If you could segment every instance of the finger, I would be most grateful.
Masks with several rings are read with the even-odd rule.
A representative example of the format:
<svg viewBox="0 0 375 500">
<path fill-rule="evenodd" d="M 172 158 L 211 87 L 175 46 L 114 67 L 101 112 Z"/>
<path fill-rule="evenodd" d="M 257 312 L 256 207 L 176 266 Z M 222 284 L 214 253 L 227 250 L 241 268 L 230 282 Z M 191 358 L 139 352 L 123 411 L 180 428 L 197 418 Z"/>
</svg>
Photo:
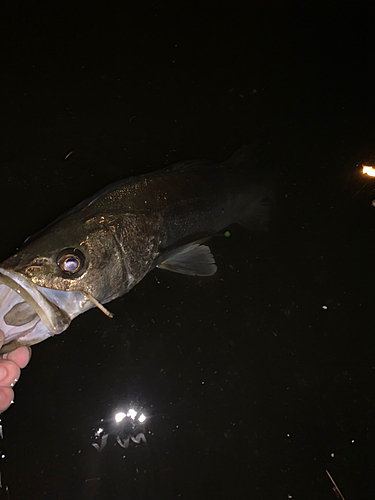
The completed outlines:
<svg viewBox="0 0 375 500">
<path fill-rule="evenodd" d="M 11 352 L 4 355 L 3 358 L 14 362 L 21 368 L 27 367 L 26 366 L 30 360 L 32 352 L 30 347 L 21 347 Z"/>
<path fill-rule="evenodd" d="M 4 411 L 10 406 L 14 399 L 14 392 L 12 388 L 8 387 L 0 387 L 0 413 Z"/>
<path fill-rule="evenodd" d="M 21 371 L 20 367 L 14 362 L 10 360 L 6 360 L 2 359 L 4 360 L 0 360 L 0 387 L 11 387 L 17 382 L 20 377 Z"/>
</svg>

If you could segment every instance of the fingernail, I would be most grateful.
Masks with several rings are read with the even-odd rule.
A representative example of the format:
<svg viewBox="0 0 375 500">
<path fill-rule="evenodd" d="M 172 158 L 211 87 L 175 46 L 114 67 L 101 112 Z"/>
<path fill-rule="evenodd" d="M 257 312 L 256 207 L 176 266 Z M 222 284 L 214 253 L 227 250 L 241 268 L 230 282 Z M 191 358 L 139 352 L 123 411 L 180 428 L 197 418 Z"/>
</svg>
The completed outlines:
<svg viewBox="0 0 375 500">
<path fill-rule="evenodd" d="M 0 366 L 0 380 L 3 380 L 8 374 L 7 370 L 3 367 Z"/>
</svg>

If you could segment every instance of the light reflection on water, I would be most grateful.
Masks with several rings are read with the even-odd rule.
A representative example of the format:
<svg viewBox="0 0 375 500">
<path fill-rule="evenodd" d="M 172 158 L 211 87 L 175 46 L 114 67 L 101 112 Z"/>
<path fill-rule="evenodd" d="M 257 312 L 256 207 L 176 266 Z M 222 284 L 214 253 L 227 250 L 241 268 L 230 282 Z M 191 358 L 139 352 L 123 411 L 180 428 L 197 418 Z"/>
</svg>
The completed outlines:
<svg viewBox="0 0 375 500">
<path fill-rule="evenodd" d="M 91 438 L 93 447 L 100 452 L 107 446 L 108 442 L 114 441 L 123 448 L 127 449 L 131 442 L 138 444 L 147 442 L 145 437 L 147 416 L 143 408 L 138 408 L 131 404 L 129 406 L 122 408 L 110 417 L 101 419 L 99 424 L 93 428 Z"/>
<path fill-rule="evenodd" d="M 3 484 L 2 474 L 1 465 L 0 468 L 0 499 L 8 500 L 9 498 L 9 489 L 7 485 Z M 0 460 L 5 459 L 5 455 L 3 452 L 2 440 L 3 438 L 3 429 L 2 424 L 0 418 Z"/>
</svg>

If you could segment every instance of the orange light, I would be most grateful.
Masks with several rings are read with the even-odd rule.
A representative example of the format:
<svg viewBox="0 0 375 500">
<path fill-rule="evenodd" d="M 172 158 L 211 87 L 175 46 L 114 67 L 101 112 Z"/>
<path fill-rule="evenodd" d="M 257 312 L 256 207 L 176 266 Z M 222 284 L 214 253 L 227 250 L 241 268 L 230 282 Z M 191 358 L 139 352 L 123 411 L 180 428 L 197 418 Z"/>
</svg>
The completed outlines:
<svg viewBox="0 0 375 500">
<path fill-rule="evenodd" d="M 375 168 L 371 166 L 369 166 L 363 165 L 363 174 L 365 174 L 372 177 L 375 177 Z"/>
</svg>

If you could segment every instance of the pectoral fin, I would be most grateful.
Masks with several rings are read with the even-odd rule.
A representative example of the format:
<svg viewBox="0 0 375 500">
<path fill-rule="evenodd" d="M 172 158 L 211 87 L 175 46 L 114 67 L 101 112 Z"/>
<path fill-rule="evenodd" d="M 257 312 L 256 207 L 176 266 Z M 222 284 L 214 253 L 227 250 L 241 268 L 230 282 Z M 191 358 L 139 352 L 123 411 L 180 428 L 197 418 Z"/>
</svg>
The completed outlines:
<svg viewBox="0 0 375 500">
<path fill-rule="evenodd" d="M 157 265 L 157 267 L 163 269 L 178 273 L 187 275 L 208 276 L 215 274 L 217 267 L 213 256 L 208 246 L 195 242 L 182 247 L 177 251 L 164 261 Z"/>
<path fill-rule="evenodd" d="M 238 223 L 243 226 L 249 229 L 254 230 L 260 230 L 267 231 L 271 213 L 272 205 L 269 199 L 265 199 L 258 202 L 251 206 L 251 209 L 248 214 L 243 217 Z"/>
</svg>

